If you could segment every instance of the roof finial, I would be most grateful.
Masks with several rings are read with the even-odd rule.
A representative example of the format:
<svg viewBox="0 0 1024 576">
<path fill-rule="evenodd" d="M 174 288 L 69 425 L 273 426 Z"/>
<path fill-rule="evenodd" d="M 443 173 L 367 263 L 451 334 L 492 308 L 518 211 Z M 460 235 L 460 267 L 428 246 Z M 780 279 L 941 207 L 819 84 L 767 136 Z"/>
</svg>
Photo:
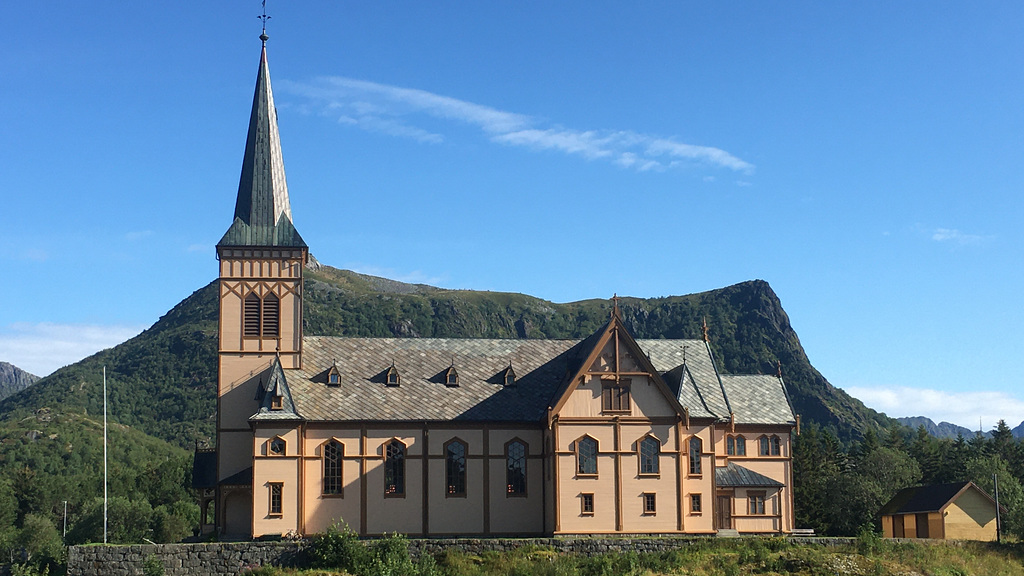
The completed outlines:
<svg viewBox="0 0 1024 576">
<path fill-rule="evenodd" d="M 702 327 L 703 339 L 705 342 L 709 342 L 709 338 L 708 333 L 709 331 L 708 326 L 706 321 L 706 317 L 704 317 L 702 321 Z"/>
<path fill-rule="evenodd" d="M 777 375 L 780 380 L 782 377 L 782 369 L 781 360 L 777 360 Z"/>
<path fill-rule="evenodd" d="M 620 298 L 617 295 L 617 293 L 613 293 L 613 299 L 612 297 L 613 304 L 613 308 L 612 313 L 613 317 L 621 318 L 619 307 L 619 302 Z"/>
<path fill-rule="evenodd" d="M 266 32 L 266 23 L 271 17 L 266 14 L 266 0 L 262 0 L 261 5 L 262 3 L 263 14 L 257 17 L 262 21 L 263 25 L 262 32 L 260 36 L 261 41 L 265 44 L 269 38 Z"/>
</svg>

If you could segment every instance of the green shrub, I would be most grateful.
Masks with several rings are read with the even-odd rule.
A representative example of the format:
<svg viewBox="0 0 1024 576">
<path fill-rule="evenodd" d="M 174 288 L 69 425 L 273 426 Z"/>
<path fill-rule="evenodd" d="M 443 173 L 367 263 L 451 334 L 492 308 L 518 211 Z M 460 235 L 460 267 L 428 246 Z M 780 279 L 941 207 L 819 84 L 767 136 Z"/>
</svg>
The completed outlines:
<svg viewBox="0 0 1024 576">
<path fill-rule="evenodd" d="M 357 568 L 364 566 L 367 562 L 369 554 L 367 549 L 358 539 L 357 535 L 345 523 L 330 526 L 327 530 L 314 536 L 311 542 L 309 551 L 312 567 L 328 569 L 342 569 L 354 574 L 358 573 Z"/>
<path fill-rule="evenodd" d="M 144 576 L 165 576 L 165 569 L 161 560 L 157 556 L 150 555 L 144 560 L 143 567 L 143 572 Z"/>
</svg>

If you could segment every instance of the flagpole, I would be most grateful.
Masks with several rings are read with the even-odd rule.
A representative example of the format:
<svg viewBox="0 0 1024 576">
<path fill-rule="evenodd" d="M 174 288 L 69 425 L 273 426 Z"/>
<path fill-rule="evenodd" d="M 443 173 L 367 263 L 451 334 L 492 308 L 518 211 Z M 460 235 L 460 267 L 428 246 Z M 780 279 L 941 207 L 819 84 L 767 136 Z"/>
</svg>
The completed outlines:
<svg viewBox="0 0 1024 576">
<path fill-rule="evenodd" d="M 108 516 L 107 503 L 108 478 L 107 455 L 107 395 L 106 368 L 104 365 L 103 370 L 103 413 L 104 435 L 103 439 L 104 455 L 104 511 L 103 534 L 103 543 L 107 543 Z"/>
</svg>

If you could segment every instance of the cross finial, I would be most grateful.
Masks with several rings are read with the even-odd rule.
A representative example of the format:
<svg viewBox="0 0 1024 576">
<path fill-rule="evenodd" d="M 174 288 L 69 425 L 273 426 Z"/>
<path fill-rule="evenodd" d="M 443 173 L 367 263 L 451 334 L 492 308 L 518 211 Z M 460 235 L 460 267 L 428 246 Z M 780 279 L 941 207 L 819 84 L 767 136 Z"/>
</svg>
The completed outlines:
<svg viewBox="0 0 1024 576">
<path fill-rule="evenodd" d="M 263 9 L 262 15 L 257 17 L 262 21 L 263 27 L 262 32 L 260 36 L 261 41 L 265 44 L 268 38 L 269 38 L 266 33 L 266 23 L 271 17 L 266 14 L 266 0 L 262 0 L 261 4 Z"/>
<path fill-rule="evenodd" d="M 780 380 L 782 377 L 782 369 L 781 360 L 777 360 L 777 375 Z"/>
<path fill-rule="evenodd" d="M 613 293 L 613 299 L 612 297 L 613 304 L 612 316 L 621 318 L 619 307 L 619 301 L 621 300 L 617 295 L 617 293 Z"/>
<path fill-rule="evenodd" d="M 708 331 L 709 332 L 708 326 L 706 321 L 706 317 L 704 317 L 702 321 L 702 328 L 703 338 L 705 342 L 709 341 Z"/>
</svg>

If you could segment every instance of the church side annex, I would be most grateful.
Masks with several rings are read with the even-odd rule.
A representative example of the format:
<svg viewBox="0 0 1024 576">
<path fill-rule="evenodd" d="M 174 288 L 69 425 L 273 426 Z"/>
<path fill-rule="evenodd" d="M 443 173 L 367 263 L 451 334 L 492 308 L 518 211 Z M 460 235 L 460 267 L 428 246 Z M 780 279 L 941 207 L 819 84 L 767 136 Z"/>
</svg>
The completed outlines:
<svg viewBox="0 0 1024 576">
<path fill-rule="evenodd" d="M 217 247 L 219 266 L 219 353 L 216 450 L 196 452 L 196 475 L 206 532 L 216 531 L 225 539 L 316 533 L 341 520 L 366 537 L 395 531 L 416 536 L 523 536 L 569 534 L 713 534 L 722 530 L 783 534 L 793 531 L 791 439 L 799 427 L 781 375 L 720 375 L 705 332 L 703 340 L 635 340 L 614 307 L 607 324 L 584 340 L 544 340 L 351 338 L 304 335 L 302 327 L 303 273 L 310 251 L 293 224 L 272 92 L 264 33 L 234 218 Z"/>
</svg>

